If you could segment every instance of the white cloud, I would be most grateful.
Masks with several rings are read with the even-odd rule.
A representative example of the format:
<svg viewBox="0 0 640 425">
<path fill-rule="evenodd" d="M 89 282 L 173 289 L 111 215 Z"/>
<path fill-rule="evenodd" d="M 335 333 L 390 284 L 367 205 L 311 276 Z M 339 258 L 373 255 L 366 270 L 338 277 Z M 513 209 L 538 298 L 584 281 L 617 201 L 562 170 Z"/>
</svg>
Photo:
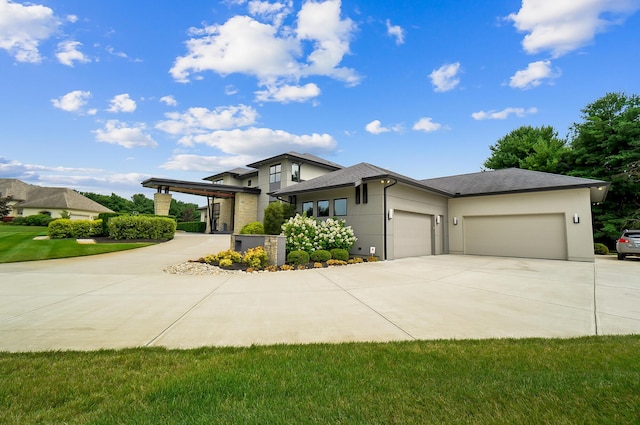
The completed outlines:
<svg viewBox="0 0 640 425">
<path fill-rule="evenodd" d="M 257 101 L 272 101 L 284 103 L 295 102 L 304 102 L 320 95 L 320 88 L 314 83 L 309 83 L 303 86 L 291 85 L 286 85 L 278 87 L 270 86 L 265 90 L 255 92 Z"/>
<path fill-rule="evenodd" d="M 74 66 L 74 61 L 85 63 L 92 61 L 78 50 L 83 44 L 77 41 L 68 40 L 58 43 L 57 48 L 56 56 L 60 63 L 72 67 Z"/>
<path fill-rule="evenodd" d="M 611 26 L 623 22 L 626 17 L 640 8 L 640 3 L 636 0 L 523 0 L 519 12 L 508 15 L 506 19 L 513 21 L 515 27 L 521 32 L 527 33 L 522 42 L 523 47 L 527 53 L 534 54 L 543 51 L 550 51 L 555 58 L 577 49 L 591 42 L 597 33 L 605 31 Z"/>
<path fill-rule="evenodd" d="M 394 37 L 397 45 L 403 44 L 404 42 L 404 30 L 399 26 L 395 25 L 391 25 L 390 20 L 386 20 L 387 33 L 389 36 Z"/>
<path fill-rule="evenodd" d="M 164 115 L 169 119 L 157 123 L 156 128 L 173 135 L 178 135 L 185 136 L 195 134 L 201 134 L 213 130 L 219 130 L 252 125 L 255 123 L 258 115 L 256 110 L 250 106 L 242 105 L 221 107 L 211 110 L 201 107 L 196 107 L 190 108 L 184 113 L 171 112 Z"/>
<path fill-rule="evenodd" d="M 259 151 L 262 156 L 273 155 L 292 150 L 313 153 L 325 153 L 333 151 L 337 144 L 333 137 L 327 134 L 296 135 L 282 130 L 275 130 L 267 128 L 258 128 L 252 127 L 247 129 L 219 130 L 204 134 L 183 137 L 180 142 L 182 145 L 191 146 L 195 144 L 202 144 L 214 148 L 231 155 L 253 155 Z"/>
<path fill-rule="evenodd" d="M 374 120 L 370 122 L 365 126 L 365 130 L 370 133 L 375 135 L 387 132 L 391 131 L 389 130 L 391 129 L 382 126 L 380 120 Z"/>
<path fill-rule="evenodd" d="M 475 112 L 471 114 L 472 118 L 476 120 L 486 120 L 490 119 L 494 120 L 498 119 L 502 120 L 506 119 L 511 115 L 515 115 L 519 117 L 524 117 L 525 115 L 537 113 L 537 108 L 533 107 L 529 109 L 508 107 L 500 111 L 490 110 L 492 111 L 483 111 Z"/>
<path fill-rule="evenodd" d="M 41 5 L 15 3 L 8 0 L 0 0 L 0 48 L 5 50 L 19 62 L 39 63 L 42 59 L 39 50 L 39 43 L 51 37 L 57 30 L 60 25 L 60 21 L 55 15 L 51 8 Z"/>
<path fill-rule="evenodd" d="M 82 112 L 83 107 L 87 104 L 88 100 L 91 96 L 91 92 L 87 91 L 76 90 L 68 93 L 56 99 L 51 99 L 53 106 L 59 109 L 69 112 Z"/>
<path fill-rule="evenodd" d="M 112 173 L 103 169 L 58 166 L 54 167 L 36 164 L 26 164 L 0 157 L 0 178 L 16 178 L 27 183 L 41 186 L 60 187 L 65 187 L 81 191 L 109 194 L 114 192 L 122 196 L 130 196 L 136 193 L 141 193 L 140 182 L 152 176 L 139 173 Z"/>
<path fill-rule="evenodd" d="M 560 72 L 553 73 L 550 61 L 546 60 L 547 61 L 537 61 L 529 64 L 526 69 L 517 71 L 510 79 L 509 86 L 513 88 L 527 89 L 539 86 L 544 79 L 558 78 Z"/>
<path fill-rule="evenodd" d="M 446 64 L 433 71 L 429 76 L 436 92 L 445 92 L 454 89 L 459 83 L 458 73 L 460 72 L 460 62 L 450 64 Z"/>
<path fill-rule="evenodd" d="M 105 125 L 104 129 L 99 129 L 94 131 L 97 141 L 102 142 L 119 145 L 126 148 L 141 147 L 156 147 L 158 144 L 145 132 L 146 126 L 142 123 L 130 125 L 117 120 L 108 120 Z"/>
<path fill-rule="evenodd" d="M 171 95 L 167 95 L 160 98 L 160 102 L 164 103 L 168 106 L 177 106 L 178 103 L 177 102 L 175 98 Z"/>
<path fill-rule="evenodd" d="M 416 122 L 411 129 L 418 131 L 423 131 L 427 133 L 434 132 L 442 128 L 441 124 L 433 122 L 431 117 L 423 117 Z"/>
<path fill-rule="evenodd" d="M 308 1 L 304 3 L 298 13 L 295 27 L 261 22 L 250 16 L 234 16 L 222 24 L 190 29 L 191 38 L 186 42 L 187 54 L 176 59 L 170 73 L 178 82 L 187 82 L 196 75 L 208 70 L 223 75 L 239 73 L 255 76 L 260 86 L 284 88 L 304 77 L 317 76 L 327 76 L 354 85 L 361 79 L 354 70 L 339 66 L 343 58 L 349 51 L 349 43 L 356 26 L 350 19 L 340 18 L 341 4 L 340 0 L 327 0 L 322 2 Z M 272 16 L 274 12 L 290 14 L 291 4 L 257 2 L 251 1 L 248 7 L 259 17 Z M 264 95 L 264 91 L 258 91 L 258 95 Z"/>
<path fill-rule="evenodd" d="M 110 112 L 116 113 L 121 112 L 132 112 L 136 110 L 137 106 L 135 101 L 130 98 L 129 94 L 120 94 L 115 96 L 110 102 L 110 106 L 108 110 Z"/>
<path fill-rule="evenodd" d="M 177 154 L 159 167 L 166 169 L 185 171 L 198 171 L 210 173 L 220 170 L 226 170 L 246 166 L 246 164 L 254 162 L 260 158 L 252 156 L 204 156 L 189 154 Z"/>
<path fill-rule="evenodd" d="M 70 14 L 66 16 L 66 20 L 71 23 L 76 23 L 78 21 L 78 17 L 79 16 Z"/>
<path fill-rule="evenodd" d="M 287 4 L 278 2 L 272 3 L 265 1 L 253 0 L 248 2 L 248 9 L 251 14 L 270 21 L 277 27 L 281 25 L 284 18 L 292 12 L 293 5 L 291 0 L 286 3 Z"/>
</svg>

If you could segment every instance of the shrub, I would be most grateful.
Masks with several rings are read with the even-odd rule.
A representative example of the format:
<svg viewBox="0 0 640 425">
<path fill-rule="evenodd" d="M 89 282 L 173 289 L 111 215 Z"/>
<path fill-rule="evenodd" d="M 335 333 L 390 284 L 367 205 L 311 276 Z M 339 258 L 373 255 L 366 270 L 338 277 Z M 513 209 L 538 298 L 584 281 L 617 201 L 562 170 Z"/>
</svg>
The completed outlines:
<svg viewBox="0 0 640 425">
<path fill-rule="evenodd" d="M 353 230 L 350 226 L 346 226 L 346 221 L 331 218 L 319 222 L 316 233 L 316 248 L 331 250 L 330 249 L 338 248 L 348 250 L 352 248 L 357 239 L 354 234 Z"/>
<path fill-rule="evenodd" d="M 249 248 L 245 253 L 242 258 L 242 262 L 248 266 L 257 269 L 266 267 L 268 264 L 268 257 L 267 253 L 262 246 L 260 246 L 253 248 Z"/>
<path fill-rule="evenodd" d="M 368 257 L 367 258 L 367 262 L 377 262 L 379 260 L 378 257 L 374 256 L 370 256 Z"/>
<path fill-rule="evenodd" d="M 91 236 L 92 227 L 90 220 L 77 220 L 72 223 L 72 232 L 71 237 L 76 238 L 87 238 Z"/>
<path fill-rule="evenodd" d="M 280 234 L 282 231 L 282 226 L 286 220 L 295 215 L 295 205 L 281 202 L 272 202 L 264 209 L 264 230 L 265 234 L 276 235 Z"/>
<path fill-rule="evenodd" d="M 204 233 L 206 229 L 206 223 L 198 221 L 193 221 L 189 222 L 183 222 L 177 223 L 177 230 L 188 232 L 199 233 Z"/>
<path fill-rule="evenodd" d="M 317 251 L 313 251 L 310 255 L 310 260 L 316 262 L 325 262 L 331 259 L 331 254 L 329 251 L 325 250 L 315 250 Z"/>
<path fill-rule="evenodd" d="M 349 257 L 349 253 L 346 249 L 334 248 L 335 249 L 331 249 L 330 253 L 332 258 L 337 260 L 348 261 Z"/>
<path fill-rule="evenodd" d="M 58 219 L 50 221 L 47 233 L 50 239 L 61 239 L 68 238 L 72 237 L 73 229 L 72 221 L 69 219 Z"/>
<path fill-rule="evenodd" d="M 610 253 L 608 247 L 605 245 L 601 243 L 595 243 L 594 246 L 594 253 L 600 255 L 607 255 Z"/>
<path fill-rule="evenodd" d="M 229 250 L 222 251 L 217 254 L 217 258 L 220 263 L 223 259 L 227 259 L 229 260 L 233 262 L 231 263 L 241 263 L 242 261 L 242 255 L 234 250 L 228 249 Z"/>
<path fill-rule="evenodd" d="M 301 250 L 302 251 L 310 252 L 316 249 L 315 240 L 317 225 L 316 220 L 303 214 L 291 218 L 282 225 L 282 231 L 286 238 L 286 250 L 290 252 Z"/>
<path fill-rule="evenodd" d="M 289 271 L 294 269 L 294 267 L 290 265 L 285 264 L 280 266 L 280 270 L 285 271 Z"/>
<path fill-rule="evenodd" d="M 175 220 L 165 217 L 129 216 L 120 216 L 110 218 L 108 223 L 109 235 L 112 239 L 120 240 L 123 239 L 137 239 L 168 240 L 173 239 L 175 234 L 176 226 Z"/>
<path fill-rule="evenodd" d="M 324 221 L 318 221 L 303 214 L 291 218 L 282 225 L 283 232 L 286 237 L 287 251 L 302 250 L 309 252 L 320 249 L 329 250 L 335 248 L 339 248 L 349 250 L 357 240 L 351 227 L 346 225 L 344 220 L 328 219 Z"/>
<path fill-rule="evenodd" d="M 327 265 L 333 266 L 340 265 L 347 265 L 347 261 L 335 259 L 330 259 L 332 260 L 327 261 Z"/>
<path fill-rule="evenodd" d="M 348 264 L 357 264 L 362 263 L 365 261 L 360 257 L 356 257 L 348 260 Z"/>
<path fill-rule="evenodd" d="M 313 267 L 316 268 L 324 268 L 323 263 L 319 262 L 314 262 Z"/>
<path fill-rule="evenodd" d="M 233 262 L 231 259 L 227 258 L 224 258 L 219 261 L 219 266 L 222 267 L 228 267 L 232 266 Z"/>
<path fill-rule="evenodd" d="M 99 219 L 102 220 L 102 230 L 101 235 L 106 236 L 110 235 L 109 234 L 108 223 L 111 218 L 116 217 L 123 215 L 124 214 L 114 213 L 100 213 L 98 216 Z"/>
<path fill-rule="evenodd" d="M 26 225 L 26 218 L 24 217 L 14 217 L 12 221 L 11 222 L 12 225 Z"/>
<path fill-rule="evenodd" d="M 295 250 L 290 252 L 287 256 L 287 262 L 294 265 L 298 265 L 307 264 L 310 260 L 309 255 L 306 251 L 300 250 Z"/>
<path fill-rule="evenodd" d="M 257 221 L 256 221 L 249 223 L 242 227 L 240 231 L 240 234 L 265 234 L 264 228 L 263 224 Z"/>
<path fill-rule="evenodd" d="M 52 219 L 49 215 L 45 214 L 36 214 L 38 215 L 34 215 L 28 216 L 25 219 L 25 220 L 24 224 L 28 226 L 48 226 L 48 225 L 52 220 Z"/>
</svg>

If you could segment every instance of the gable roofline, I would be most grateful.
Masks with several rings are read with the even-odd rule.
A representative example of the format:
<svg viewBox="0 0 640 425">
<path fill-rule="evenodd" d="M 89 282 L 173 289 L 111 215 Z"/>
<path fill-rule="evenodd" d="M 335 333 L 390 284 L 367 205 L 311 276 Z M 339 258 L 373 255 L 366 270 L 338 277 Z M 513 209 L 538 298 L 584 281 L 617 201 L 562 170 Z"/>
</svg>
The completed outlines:
<svg viewBox="0 0 640 425">
<path fill-rule="evenodd" d="M 444 191 L 455 197 L 468 197 L 545 191 L 584 188 L 591 188 L 591 202 L 602 202 L 606 197 L 610 183 L 605 181 L 515 168 L 504 169 L 487 171 L 428 179 L 420 180 L 426 185 Z"/>
<path fill-rule="evenodd" d="M 246 165 L 249 167 L 256 168 L 256 169 L 263 165 L 284 159 L 292 159 L 292 160 L 316 165 L 327 169 L 336 170 L 345 168 L 339 164 L 332 162 L 311 154 L 305 153 L 301 154 L 297 152 L 290 151 L 286 153 L 281 154 Z"/>
<path fill-rule="evenodd" d="M 219 173 L 203 178 L 203 180 L 212 181 L 219 180 L 217 179 L 223 178 L 228 175 L 234 178 L 245 178 L 253 175 L 257 175 L 258 171 L 257 169 L 251 169 L 240 167 L 230 170 Z"/>
<path fill-rule="evenodd" d="M 60 187 L 46 187 L 31 185 L 27 195 L 27 199 L 20 201 L 13 208 L 34 208 L 55 209 L 85 211 L 100 213 L 105 212 L 113 212 L 112 210 L 84 196 L 72 189 Z"/>
<path fill-rule="evenodd" d="M 417 180 L 368 163 L 360 163 L 355 165 L 337 170 L 327 174 L 274 191 L 269 195 L 278 196 L 287 196 L 302 193 L 312 192 L 347 187 L 355 187 L 367 182 L 379 180 L 392 180 L 409 185 L 450 198 L 450 195 L 437 189 L 429 187 Z"/>
</svg>

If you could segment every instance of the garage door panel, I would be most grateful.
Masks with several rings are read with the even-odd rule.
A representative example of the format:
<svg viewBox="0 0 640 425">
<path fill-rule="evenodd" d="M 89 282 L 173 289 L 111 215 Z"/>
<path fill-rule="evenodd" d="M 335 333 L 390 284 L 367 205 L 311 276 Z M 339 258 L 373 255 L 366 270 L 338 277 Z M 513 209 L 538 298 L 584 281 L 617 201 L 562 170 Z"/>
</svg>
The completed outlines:
<svg viewBox="0 0 640 425">
<path fill-rule="evenodd" d="M 432 222 L 432 215 L 419 214 L 395 210 L 393 219 L 394 223 L 394 258 L 401 258 L 418 256 L 431 255 L 432 251 L 432 236 L 431 232 Z"/>
<path fill-rule="evenodd" d="M 472 216 L 464 218 L 464 246 L 465 254 L 551 259 L 567 259 L 567 247 L 565 218 L 563 214 L 539 214 L 535 215 Z"/>
</svg>

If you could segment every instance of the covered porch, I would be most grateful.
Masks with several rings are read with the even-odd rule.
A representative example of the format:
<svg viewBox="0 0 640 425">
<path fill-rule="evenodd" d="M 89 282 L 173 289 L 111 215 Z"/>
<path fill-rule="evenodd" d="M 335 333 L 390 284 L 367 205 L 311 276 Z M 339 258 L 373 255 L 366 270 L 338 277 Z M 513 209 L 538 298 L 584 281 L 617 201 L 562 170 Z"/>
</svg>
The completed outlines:
<svg viewBox="0 0 640 425">
<path fill-rule="evenodd" d="M 142 187 L 156 189 L 154 196 L 154 207 L 156 215 L 168 215 L 172 198 L 171 192 L 202 196 L 206 198 L 206 211 L 207 233 L 238 233 L 245 224 L 257 220 L 257 211 L 258 197 L 261 191 L 257 188 L 253 188 L 218 184 L 185 181 L 156 178 L 151 178 L 142 182 Z"/>
</svg>

